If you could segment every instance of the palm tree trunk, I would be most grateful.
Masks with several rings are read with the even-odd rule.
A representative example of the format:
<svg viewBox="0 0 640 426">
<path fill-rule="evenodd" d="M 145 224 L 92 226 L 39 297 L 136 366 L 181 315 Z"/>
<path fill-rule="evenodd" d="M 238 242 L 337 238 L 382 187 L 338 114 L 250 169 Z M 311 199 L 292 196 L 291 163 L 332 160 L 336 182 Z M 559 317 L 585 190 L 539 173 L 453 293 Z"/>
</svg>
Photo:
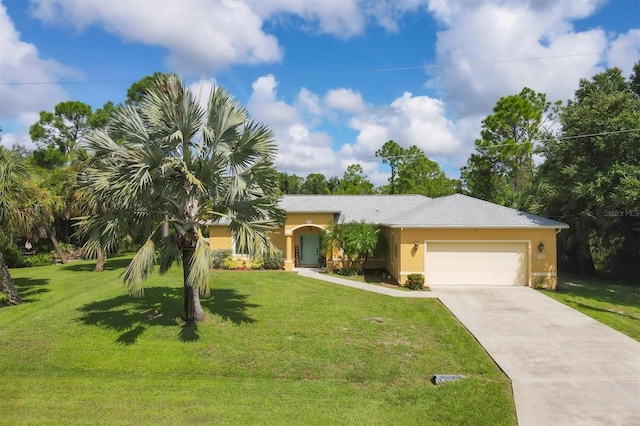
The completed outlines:
<svg viewBox="0 0 640 426">
<path fill-rule="evenodd" d="M 6 303 L 13 305 L 17 305 L 21 303 L 21 299 L 11 277 L 7 265 L 1 252 L 0 255 L 0 291 L 5 294 Z"/>
<path fill-rule="evenodd" d="M 62 264 L 66 264 L 68 262 L 67 261 L 61 248 L 57 240 L 53 231 L 47 226 L 45 229 L 46 233 L 50 239 L 58 256 L 60 259 Z"/>
<path fill-rule="evenodd" d="M 94 269 L 94 272 L 101 272 L 104 270 L 104 266 L 107 255 L 105 250 L 103 249 L 105 248 L 100 247 L 99 251 L 98 249 L 97 260 L 96 265 Z"/>
<path fill-rule="evenodd" d="M 188 325 L 192 325 L 196 322 L 204 320 L 204 312 L 201 306 L 199 296 L 199 290 L 191 286 L 187 285 L 187 278 L 189 274 L 191 265 L 191 260 L 194 252 L 194 248 L 188 247 L 184 247 L 182 251 L 183 257 L 183 268 L 184 290 L 184 315 L 183 319 Z"/>
<path fill-rule="evenodd" d="M 169 233 L 169 226 L 168 215 L 165 215 L 165 219 L 162 225 L 161 237 L 164 238 L 168 237 Z"/>
</svg>

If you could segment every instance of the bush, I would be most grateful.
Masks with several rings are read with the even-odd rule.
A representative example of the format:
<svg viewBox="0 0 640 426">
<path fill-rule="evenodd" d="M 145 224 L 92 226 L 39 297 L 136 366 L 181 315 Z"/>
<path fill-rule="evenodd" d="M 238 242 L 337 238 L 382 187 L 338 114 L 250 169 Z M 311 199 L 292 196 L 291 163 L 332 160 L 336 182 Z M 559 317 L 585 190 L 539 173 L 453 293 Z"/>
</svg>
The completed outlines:
<svg viewBox="0 0 640 426">
<path fill-rule="evenodd" d="M 257 256 L 253 259 L 252 259 L 250 268 L 253 270 L 257 270 L 264 269 L 264 260 L 262 256 Z"/>
<path fill-rule="evenodd" d="M 268 255 L 263 258 L 263 268 L 269 270 L 278 270 L 283 269 L 284 265 L 284 253 L 280 250 L 276 250 L 269 255 Z"/>
<path fill-rule="evenodd" d="M 20 268 L 28 266 L 25 256 L 23 254 L 22 250 L 14 245 L 7 245 L 7 246 L 0 248 L 8 268 Z"/>
<path fill-rule="evenodd" d="M 229 256 L 223 260 L 222 264 L 222 268 L 226 270 L 233 270 L 237 268 L 238 268 L 239 264 L 233 257 Z"/>
<path fill-rule="evenodd" d="M 212 251 L 211 258 L 211 263 L 210 267 L 214 269 L 223 269 L 223 262 L 228 258 L 232 257 L 232 251 L 229 249 L 217 249 Z"/>
<path fill-rule="evenodd" d="M 355 276 L 359 274 L 359 270 L 356 268 L 342 268 L 335 270 L 335 273 L 342 276 Z"/>
<path fill-rule="evenodd" d="M 425 280 L 423 274 L 410 274 L 407 276 L 407 280 L 405 286 L 406 287 L 413 290 L 420 290 L 424 288 L 424 284 Z"/>
<path fill-rule="evenodd" d="M 27 267 L 42 266 L 46 266 L 51 264 L 54 262 L 53 258 L 50 254 L 44 253 L 40 253 L 42 254 L 37 254 L 29 257 L 25 257 L 25 262 Z"/>
</svg>

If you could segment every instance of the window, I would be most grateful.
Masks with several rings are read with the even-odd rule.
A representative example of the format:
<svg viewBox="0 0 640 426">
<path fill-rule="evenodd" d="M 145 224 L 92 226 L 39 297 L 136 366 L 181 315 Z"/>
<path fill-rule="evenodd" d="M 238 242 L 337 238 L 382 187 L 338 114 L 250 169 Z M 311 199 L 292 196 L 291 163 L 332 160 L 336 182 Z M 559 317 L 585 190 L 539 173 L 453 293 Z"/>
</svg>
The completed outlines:
<svg viewBox="0 0 640 426">
<path fill-rule="evenodd" d="M 239 240 L 234 237 L 233 238 L 233 254 L 236 255 L 244 257 L 248 257 L 249 253 L 248 247 L 244 247 L 243 249 L 240 247 Z"/>
</svg>

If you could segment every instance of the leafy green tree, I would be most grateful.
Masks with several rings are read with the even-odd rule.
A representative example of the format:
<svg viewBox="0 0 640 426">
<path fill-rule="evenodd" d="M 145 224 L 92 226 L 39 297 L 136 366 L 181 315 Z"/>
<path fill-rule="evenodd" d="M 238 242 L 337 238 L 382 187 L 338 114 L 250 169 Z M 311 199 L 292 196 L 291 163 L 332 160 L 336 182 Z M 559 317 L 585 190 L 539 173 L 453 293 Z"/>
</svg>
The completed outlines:
<svg viewBox="0 0 640 426">
<path fill-rule="evenodd" d="M 159 78 L 170 75 L 159 72 L 155 72 L 152 74 L 144 77 L 131 85 L 127 91 L 127 97 L 125 101 L 125 105 L 129 106 L 136 107 L 141 104 L 145 97 L 154 86 Z"/>
<path fill-rule="evenodd" d="M 306 178 L 301 186 L 300 191 L 301 194 L 331 194 L 326 177 L 322 174 L 318 173 L 310 173 Z"/>
<path fill-rule="evenodd" d="M 353 164 L 348 166 L 342 178 L 339 182 L 336 192 L 338 194 L 375 194 L 373 182 L 372 184 L 365 175 L 361 166 L 357 164 Z"/>
<path fill-rule="evenodd" d="M 87 249 L 94 252 L 101 247 L 110 252 L 123 234 L 135 235 L 140 230 L 147 231 L 148 238 L 124 272 L 123 281 L 133 296 L 143 296 L 142 283 L 153 270 L 158 250 L 160 273 L 164 273 L 176 262 L 183 264 L 184 320 L 189 324 L 202 320 L 204 315 L 200 302 L 200 292 L 206 293 L 209 288 L 210 250 L 201 230 L 205 222 L 226 220 L 241 248 L 255 254 L 273 249 L 266 234 L 283 224 L 284 212 L 277 206 L 278 178 L 274 165 L 276 150 L 272 132 L 265 126 L 251 120 L 246 110 L 221 87 L 211 90 L 204 110 L 194 95 L 174 76 L 161 75 L 136 108 L 129 106 L 116 110 L 106 130 L 98 130 L 88 135 L 86 146 L 93 155 L 80 177 L 81 182 L 99 198 L 108 201 L 111 208 L 104 214 L 95 213 L 85 218 L 80 225 L 91 231 Z M 158 230 L 166 220 L 171 232 L 163 238 Z"/>
<path fill-rule="evenodd" d="M 64 101 L 56 105 L 53 112 L 42 111 L 38 122 L 34 124 L 30 127 L 30 135 L 32 140 L 40 147 L 52 147 L 57 148 L 64 156 L 68 155 L 78 144 L 84 137 L 90 128 L 89 122 L 92 115 L 92 108 L 88 105 L 78 101 Z"/>
<path fill-rule="evenodd" d="M 538 93 L 526 87 L 518 94 L 500 98 L 493 110 L 493 113 L 482 121 L 481 139 L 475 140 L 476 152 L 471 155 L 466 166 L 461 171 L 463 186 L 472 196 L 503 205 L 507 204 L 522 192 L 532 187 L 536 172 L 533 160 L 533 146 L 535 142 L 549 135 L 559 104 L 552 104 L 546 100 L 546 94 Z"/>
<path fill-rule="evenodd" d="M 383 237 L 378 226 L 363 222 L 331 222 L 323 232 L 321 237 L 323 251 L 331 257 L 335 254 L 340 254 L 346 264 L 356 268 L 361 271 L 367 259 L 372 256 L 378 251 L 384 249 L 385 246 Z"/>
<path fill-rule="evenodd" d="M 631 89 L 635 96 L 636 97 L 640 97 L 640 61 L 634 64 L 632 76 L 631 74 L 630 79 L 630 83 Z"/>
<path fill-rule="evenodd" d="M 393 141 L 387 141 L 380 150 L 376 151 L 376 156 L 381 158 L 384 163 L 389 165 L 391 172 L 388 185 L 381 188 L 382 193 L 395 194 L 419 194 L 431 197 L 438 197 L 455 193 L 459 187 L 457 180 L 447 178 L 438 163 L 427 158 L 423 151 L 415 145 L 405 149 Z"/>
<path fill-rule="evenodd" d="M 327 187 L 329 191 L 330 194 L 336 194 L 340 183 L 340 179 L 336 176 L 331 176 L 327 181 Z"/>
<path fill-rule="evenodd" d="M 401 163 L 406 157 L 406 150 L 392 140 L 390 140 L 384 144 L 381 148 L 375 152 L 376 157 L 381 158 L 383 163 L 389 165 L 390 171 L 389 184 L 382 191 L 386 193 L 391 194 L 401 193 L 399 188 L 398 179 L 398 170 Z"/>
<path fill-rule="evenodd" d="M 540 178 L 553 190 L 548 199 L 548 214 L 570 224 L 572 229 L 561 234 L 561 250 L 568 266 L 577 266 L 577 272 L 590 273 L 595 272 L 594 261 L 606 270 L 640 277 L 638 257 L 640 250 L 640 130 L 640 97 L 634 91 L 634 82 L 640 69 L 638 62 L 634 68 L 636 73 L 626 80 L 619 68 L 611 68 L 588 79 L 581 80 L 573 98 L 559 114 L 562 139 L 544 141 L 541 151 L 546 159 L 540 168 Z"/>
<path fill-rule="evenodd" d="M 278 172 L 279 187 L 282 194 L 300 194 L 302 185 L 304 181 L 304 179 L 294 174 L 290 175 L 285 172 Z"/>
</svg>

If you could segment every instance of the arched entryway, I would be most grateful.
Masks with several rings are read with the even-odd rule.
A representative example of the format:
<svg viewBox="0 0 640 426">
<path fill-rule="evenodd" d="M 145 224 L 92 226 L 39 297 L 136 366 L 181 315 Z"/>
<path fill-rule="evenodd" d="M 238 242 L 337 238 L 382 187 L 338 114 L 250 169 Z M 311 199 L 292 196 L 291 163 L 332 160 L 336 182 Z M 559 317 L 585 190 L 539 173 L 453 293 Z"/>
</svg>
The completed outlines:
<svg viewBox="0 0 640 426">
<path fill-rule="evenodd" d="M 317 267 L 321 266 L 321 259 L 322 255 L 321 244 L 321 236 L 323 229 L 321 226 L 312 224 L 301 226 L 293 230 L 292 229 L 293 251 L 294 267 Z"/>
</svg>

